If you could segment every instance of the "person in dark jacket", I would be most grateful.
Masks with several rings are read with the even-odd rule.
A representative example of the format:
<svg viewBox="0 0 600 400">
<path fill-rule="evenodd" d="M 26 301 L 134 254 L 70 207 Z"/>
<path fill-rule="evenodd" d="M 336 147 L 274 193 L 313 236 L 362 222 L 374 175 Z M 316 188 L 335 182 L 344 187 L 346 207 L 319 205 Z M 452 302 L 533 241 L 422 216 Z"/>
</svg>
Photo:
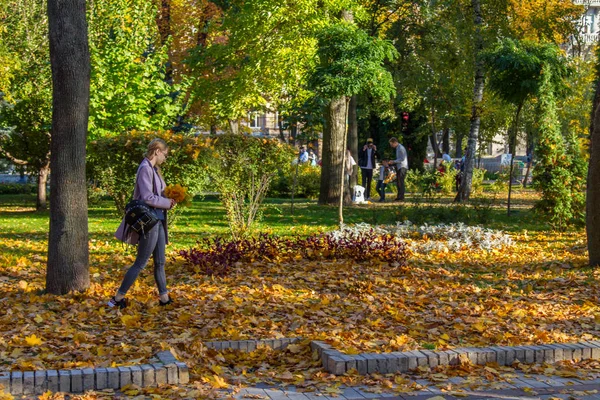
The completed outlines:
<svg viewBox="0 0 600 400">
<path fill-rule="evenodd" d="M 376 166 L 376 161 L 379 156 L 377 152 L 377 147 L 373 143 L 373 139 L 369 138 L 366 143 L 363 147 L 359 152 L 358 156 L 359 160 L 358 164 L 361 169 L 362 181 L 362 185 L 365 189 L 365 200 L 368 200 L 370 198 L 371 186 L 371 182 L 373 178 L 373 171 Z"/>
</svg>

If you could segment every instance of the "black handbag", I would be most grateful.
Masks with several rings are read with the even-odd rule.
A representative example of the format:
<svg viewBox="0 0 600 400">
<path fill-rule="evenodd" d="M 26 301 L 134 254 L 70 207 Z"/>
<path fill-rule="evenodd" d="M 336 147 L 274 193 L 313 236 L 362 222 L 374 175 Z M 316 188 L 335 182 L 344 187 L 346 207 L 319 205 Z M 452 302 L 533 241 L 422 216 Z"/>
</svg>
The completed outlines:
<svg viewBox="0 0 600 400">
<path fill-rule="evenodd" d="M 125 206 L 125 221 L 128 226 L 137 233 L 145 236 L 145 233 L 149 232 L 159 221 L 156 217 L 153 208 L 149 206 L 142 200 L 132 200 Z"/>
<path fill-rule="evenodd" d="M 143 200 L 137 200 L 133 199 L 128 202 L 125 207 L 125 221 L 128 228 L 145 237 L 145 233 L 149 232 L 159 221 L 155 215 L 154 208 L 145 203 Z M 152 184 L 153 192 L 155 192 L 155 185 L 154 176 L 153 174 Z"/>
</svg>

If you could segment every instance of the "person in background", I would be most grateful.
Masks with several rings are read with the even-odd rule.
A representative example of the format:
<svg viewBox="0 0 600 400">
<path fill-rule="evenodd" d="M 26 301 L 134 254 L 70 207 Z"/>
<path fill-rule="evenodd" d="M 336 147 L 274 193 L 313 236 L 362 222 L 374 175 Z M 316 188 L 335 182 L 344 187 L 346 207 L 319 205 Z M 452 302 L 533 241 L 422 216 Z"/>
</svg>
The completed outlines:
<svg viewBox="0 0 600 400">
<path fill-rule="evenodd" d="M 379 168 L 378 180 L 377 181 L 376 189 L 380 197 L 379 202 L 385 202 L 385 192 L 387 184 L 386 184 L 385 180 L 388 174 L 389 170 L 389 160 L 383 159 Z"/>
<path fill-rule="evenodd" d="M 316 155 L 311 147 L 308 150 L 308 162 L 309 162 L 311 166 L 316 166 Z"/>
<path fill-rule="evenodd" d="M 363 147 L 359 152 L 358 156 L 359 160 L 358 163 L 361 169 L 362 181 L 362 185 L 365 189 L 365 200 L 368 200 L 370 197 L 371 186 L 371 182 L 373 178 L 373 171 L 376 165 L 376 161 L 378 157 L 377 148 L 373 143 L 373 139 L 369 138 L 366 143 Z"/>
<path fill-rule="evenodd" d="M 308 162 L 308 154 L 304 146 L 301 146 L 300 149 L 299 153 L 298 158 L 299 163 L 303 163 Z"/>
<path fill-rule="evenodd" d="M 392 148 L 395 149 L 395 159 L 388 163 L 395 166 L 396 170 L 396 183 L 398 191 L 395 201 L 403 201 L 405 197 L 405 180 L 408 169 L 408 162 L 406 149 L 403 145 L 399 143 L 398 139 L 394 137 L 389 139 L 389 143 Z"/>
</svg>

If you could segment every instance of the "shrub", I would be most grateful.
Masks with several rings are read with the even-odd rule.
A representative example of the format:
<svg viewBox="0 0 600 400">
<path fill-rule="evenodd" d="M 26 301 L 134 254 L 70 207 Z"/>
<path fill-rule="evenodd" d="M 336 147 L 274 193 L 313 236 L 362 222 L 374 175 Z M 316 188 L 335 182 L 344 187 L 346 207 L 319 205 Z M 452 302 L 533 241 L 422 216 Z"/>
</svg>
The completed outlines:
<svg viewBox="0 0 600 400">
<path fill-rule="evenodd" d="M 0 183 L 0 194 L 33 194 L 37 193 L 37 184 L 29 184 L 7 183 Z"/>
<path fill-rule="evenodd" d="M 195 273 L 212 276 L 227 276 L 235 264 L 258 261 L 277 262 L 295 262 L 299 260 L 351 259 L 357 261 L 377 260 L 387 262 L 395 266 L 405 265 L 408 254 L 405 243 L 394 236 L 386 233 L 379 233 L 374 230 L 355 232 L 350 227 L 329 233 L 313 235 L 305 238 L 284 239 L 280 237 L 263 234 L 256 238 L 235 239 L 228 242 L 222 238 L 208 239 L 198 242 L 198 247 L 178 252 L 191 267 Z"/>
<path fill-rule="evenodd" d="M 456 186 L 456 177 L 459 171 L 452 167 L 452 163 L 442 162 L 445 171 L 442 175 L 439 171 L 437 174 L 437 187 L 440 192 L 447 195 L 455 192 Z"/>
<path fill-rule="evenodd" d="M 118 212 L 122 215 L 126 203 L 132 197 L 137 169 L 144 156 L 148 143 L 154 138 L 162 138 L 169 146 L 169 156 L 161 168 L 167 184 L 179 184 L 187 188 L 193 194 L 197 193 L 207 185 L 208 179 L 208 173 L 206 161 L 208 150 L 212 143 L 210 138 L 202 137 L 195 137 L 183 134 L 177 134 L 169 131 L 149 132 L 132 131 L 125 134 L 109 137 L 104 137 L 90 142 L 88 146 L 88 174 L 114 201 Z"/>
<path fill-rule="evenodd" d="M 320 184 L 321 166 L 313 166 L 308 163 L 303 163 L 298 165 L 298 172 L 294 197 L 317 198 L 320 190 Z M 296 172 L 296 164 L 289 163 L 280 167 L 268 193 L 269 197 L 290 197 L 293 189 L 294 179 Z M 295 150 L 292 148 L 289 156 L 292 160 L 295 156 Z"/>
<path fill-rule="evenodd" d="M 226 211 L 232 237 L 237 240 L 248 234 L 255 220 L 260 219 L 260 207 L 272 180 L 282 166 L 289 165 L 295 156 L 295 151 L 278 141 L 237 134 L 226 134 L 215 137 L 212 148 L 212 157 L 208 157 L 211 181 L 216 191 L 220 193 L 220 199 L 224 206 Z"/>
<path fill-rule="evenodd" d="M 481 193 L 483 190 L 483 183 L 485 174 L 485 170 L 480 168 L 474 168 L 473 171 L 471 186 L 471 193 L 478 194 L 476 193 Z"/>
</svg>

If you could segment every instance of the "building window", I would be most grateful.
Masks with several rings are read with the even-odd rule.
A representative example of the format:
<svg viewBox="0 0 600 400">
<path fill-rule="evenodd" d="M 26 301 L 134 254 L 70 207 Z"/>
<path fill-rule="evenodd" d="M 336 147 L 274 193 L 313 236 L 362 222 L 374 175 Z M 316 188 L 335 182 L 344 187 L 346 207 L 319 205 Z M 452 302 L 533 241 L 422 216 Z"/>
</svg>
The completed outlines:
<svg viewBox="0 0 600 400">
<path fill-rule="evenodd" d="M 259 116 L 258 112 L 252 112 L 248 114 L 249 126 L 252 128 L 260 128 L 259 120 Z"/>
</svg>

